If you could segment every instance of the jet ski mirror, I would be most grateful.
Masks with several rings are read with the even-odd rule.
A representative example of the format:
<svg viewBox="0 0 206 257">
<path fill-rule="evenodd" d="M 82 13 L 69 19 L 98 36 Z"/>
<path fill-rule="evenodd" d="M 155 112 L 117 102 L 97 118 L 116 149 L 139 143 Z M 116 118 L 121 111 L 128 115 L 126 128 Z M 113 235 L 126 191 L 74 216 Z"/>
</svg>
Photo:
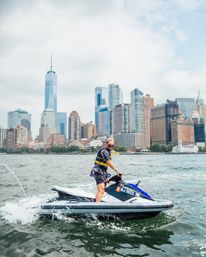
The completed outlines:
<svg viewBox="0 0 206 257">
<path fill-rule="evenodd" d="M 140 183 L 142 181 L 140 180 L 139 180 L 136 184 L 137 187 Z"/>
</svg>

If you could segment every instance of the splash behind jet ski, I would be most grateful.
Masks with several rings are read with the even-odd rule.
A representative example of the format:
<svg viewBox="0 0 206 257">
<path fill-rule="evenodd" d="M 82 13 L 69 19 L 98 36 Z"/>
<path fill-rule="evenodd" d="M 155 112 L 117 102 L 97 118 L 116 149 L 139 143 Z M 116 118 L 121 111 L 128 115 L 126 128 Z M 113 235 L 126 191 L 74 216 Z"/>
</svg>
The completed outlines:
<svg viewBox="0 0 206 257">
<path fill-rule="evenodd" d="M 57 192 L 58 196 L 41 205 L 41 215 L 44 215 L 53 217 L 58 216 L 58 214 L 69 216 L 73 216 L 78 217 L 90 215 L 95 215 L 99 218 L 105 218 L 116 217 L 124 219 L 136 219 L 147 218 L 155 216 L 159 213 L 167 210 L 173 207 L 173 202 L 169 200 L 155 200 L 146 192 L 139 187 L 139 181 L 137 184 L 127 183 L 122 180 L 122 178 L 116 175 L 109 179 L 107 183 L 104 196 L 101 202 L 97 203 L 95 201 L 95 197 L 91 194 L 78 190 L 56 186 L 53 187 L 52 190 Z"/>
</svg>

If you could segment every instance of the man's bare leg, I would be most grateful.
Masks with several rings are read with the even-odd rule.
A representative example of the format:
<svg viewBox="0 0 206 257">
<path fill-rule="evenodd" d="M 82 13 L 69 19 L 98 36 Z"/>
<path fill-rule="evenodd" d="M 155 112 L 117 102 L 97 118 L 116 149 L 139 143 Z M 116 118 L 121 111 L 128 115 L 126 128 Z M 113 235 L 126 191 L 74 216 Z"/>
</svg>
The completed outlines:
<svg viewBox="0 0 206 257">
<path fill-rule="evenodd" d="M 105 183 L 101 183 L 97 185 L 97 189 L 98 191 L 96 197 L 96 202 L 100 202 L 104 194 L 105 190 Z"/>
</svg>

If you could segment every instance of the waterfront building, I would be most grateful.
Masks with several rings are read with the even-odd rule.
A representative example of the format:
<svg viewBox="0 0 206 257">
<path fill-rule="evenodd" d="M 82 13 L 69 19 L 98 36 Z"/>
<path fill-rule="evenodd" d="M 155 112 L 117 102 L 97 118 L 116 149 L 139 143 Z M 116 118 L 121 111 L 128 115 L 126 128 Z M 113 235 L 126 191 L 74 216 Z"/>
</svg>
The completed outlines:
<svg viewBox="0 0 206 257">
<path fill-rule="evenodd" d="M 86 138 L 90 140 L 92 138 L 96 138 L 96 128 L 95 124 L 91 121 L 87 123 L 86 122 L 85 129 L 85 138 Z"/>
<path fill-rule="evenodd" d="M 196 109 L 196 105 L 195 100 L 194 98 L 176 98 L 175 101 L 176 101 L 178 105 L 179 111 L 180 114 L 184 114 L 185 118 L 191 118 L 193 113 Z"/>
<path fill-rule="evenodd" d="M 205 106 L 204 101 L 200 94 L 200 92 L 198 92 L 198 95 L 196 101 L 196 108 L 198 113 L 200 117 L 206 119 L 206 104 Z"/>
<path fill-rule="evenodd" d="M 86 129 L 86 124 L 81 122 L 80 123 L 80 137 L 81 139 L 86 138 L 86 131 L 85 133 Z"/>
<path fill-rule="evenodd" d="M 106 136 L 106 137 L 110 135 L 110 112 L 108 108 L 108 107 L 104 106 L 106 107 L 103 107 L 99 110 L 98 115 L 98 135 L 105 136 Z"/>
<path fill-rule="evenodd" d="M 39 133 L 39 140 L 44 142 L 46 144 L 50 135 L 58 133 L 57 132 L 56 123 L 57 125 L 56 118 L 56 112 L 52 109 L 47 109 L 43 111 L 41 117 L 41 125 Z"/>
<path fill-rule="evenodd" d="M 101 140 L 97 139 L 96 140 L 92 140 L 88 143 L 88 147 L 101 147 L 103 144 Z"/>
<path fill-rule="evenodd" d="M 154 100 L 148 93 L 145 97 L 143 94 L 140 90 L 136 88 L 131 93 L 131 132 L 133 133 L 137 133 L 142 134 L 142 140 L 144 143 L 144 147 L 149 147 L 151 143 L 151 110 L 154 105 Z"/>
<path fill-rule="evenodd" d="M 74 140 L 70 142 L 69 146 L 72 147 L 70 146 L 78 147 L 82 149 L 84 149 L 84 146 L 80 140 Z"/>
<path fill-rule="evenodd" d="M 165 104 L 161 104 L 163 105 L 160 105 L 153 107 L 151 111 L 152 115 L 151 121 L 152 125 L 152 144 L 166 144 L 166 125 L 165 108 Z"/>
<path fill-rule="evenodd" d="M 49 130 L 49 133 L 52 134 L 56 134 L 57 132 L 56 123 L 57 125 L 56 118 L 56 112 L 54 110 L 50 109 L 47 109 L 42 112 L 41 121 L 41 127 L 43 127 L 48 126 Z"/>
<path fill-rule="evenodd" d="M 67 113 L 65 112 L 57 112 L 57 130 L 59 134 L 64 135 L 64 138 L 66 144 L 67 136 Z"/>
<path fill-rule="evenodd" d="M 144 139 L 143 137 L 144 143 L 144 147 L 149 147 L 151 144 L 151 110 L 154 106 L 154 98 L 152 98 L 149 94 L 145 94 L 147 95 L 144 98 Z"/>
<path fill-rule="evenodd" d="M 38 136 L 39 143 L 43 142 L 45 146 L 48 142 L 48 140 L 51 134 L 50 134 L 48 125 L 44 125 L 46 126 L 42 126 L 39 130 L 39 138 Z"/>
<path fill-rule="evenodd" d="M 120 105 L 116 105 L 113 110 L 113 118 L 112 122 L 113 132 L 112 134 L 123 133 L 129 133 L 130 131 L 130 109 L 131 105 L 129 104 L 118 104 Z"/>
<path fill-rule="evenodd" d="M 26 111 L 19 108 L 14 111 L 12 111 L 8 112 L 8 129 L 13 128 L 13 129 L 17 127 L 17 125 L 21 125 L 26 128 L 27 128 L 28 132 L 28 140 L 31 136 L 31 114 L 30 114 Z"/>
<path fill-rule="evenodd" d="M 179 115 L 178 105 L 176 101 L 174 101 L 166 100 L 168 101 L 164 104 L 157 106 L 153 107 L 151 110 L 151 121 L 152 127 L 151 125 L 152 135 L 152 144 L 169 144 L 172 142 L 171 135 L 171 120 L 172 120 Z"/>
<path fill-rule="evenodd" d="M 144 141 L 141 133 L 116 133 L 118 134 L 114 134 L 114 136 L 115 144 L 119 146 L 125 146 L 129 149 L 136 150 L 136 149 L 140 149 L 144 148 Z"/>
<path fill-rule="evenodd" d="M 193 118 L 194 123 L 194 127 L 195 143 L 197 143 L 198 145 L 202 144 L 204 147 L 205 143 L 205 120 L 202 118 Z"/>
<path fill-rule="evenodd" d="M 176 147 L 175 145 L 172 149 L 172 153 L 178 153 L 176 154 L 180 153 L 178 154 L 185 153 L 197 153 L 198 151 L 198 146 L 193 144 L 183 145 L 182 144 L 181 140 Z"/>
<path fill-rule="evenodd" d="M 121 88 L 120 89 L 119 85 L 112 83 L 113 84 L 109 84 L 109 110 L 113 110 L 115 106 L 123 103 L 123 96 Z"/>
<path fill-rule="evenodd" d="M 65 142 L 65 138 L 63 134 L 52 134 L 48 139 L 48 143 L 50 147 L 57 146 L 63 146 Z"/>
<path fill-rule="evenodd" d="M 27 128 L 24 127 L 20 125 L 17 125 L 16 130 L 16 145 L 17 147 L 26 146 L 28 145 L 28 132 Z"/>
<path fill-rule="evenodd" d="M 140 90 L 136 88 L 131 93 L 131 132 L 135 133 L 139 133 L 143 134 L 144 132 L 144 99 L 143 94 Z"/>
<path fill-rule="evenodd" d="M 98 135 L 99 133 L 99 122 L 98 120 L 99 114 L 98 114 L 100 109 L 102 109 L 104 107 L 108 107 L 108 88 L 104 87 L 96 87 L 95 90 L 95 123 Z"/>
<path fill-rule="evenodd" d="M 68 121 L 68 138 L 69 142 L 72 141 L 76 140 L 80 140 L 80 118 L 79 114 L 75 111 L 72 111 L 69 116 Z"/>
<path fill-rule="evenodd" d="M 183 145 L 193 144 L 195 143 L 194 126 L 194 121 L 191 119 L 187 119 L 180 116 L 181 117 L 178 117 L 173 120 L 171 120 L 171 139 L 172 139 L 171 143 L 174 145 L 178 145 L 178 142 L 182 142 Z"/>
<path fill-rule="evenodd" d="M 16 128 L 9 128 L 11 129 L 7 129 L 6 132 L 5 147 L 8 148 L 12 148 L 16 147 L 16 143 L 17 133 Z"/>
<path fill-rule="evenodd" d="M 5 140 L 6 141 L 7 129 L 1 128 L 0 126 L 0 148 L 6 147 L 5 146 L 5 142 L 6 144 Z"/>
<path fill-rule="evenodd" d="M 53 71 L 52 61 L 52 57 L 51 56 L 51 61 L 50 70 L 46 73 L 45 78 L 45 110 L 47 109 L 51 109 L 56 112 L 57 112 L 57 76 L 55 71 Z"/>
</svg>

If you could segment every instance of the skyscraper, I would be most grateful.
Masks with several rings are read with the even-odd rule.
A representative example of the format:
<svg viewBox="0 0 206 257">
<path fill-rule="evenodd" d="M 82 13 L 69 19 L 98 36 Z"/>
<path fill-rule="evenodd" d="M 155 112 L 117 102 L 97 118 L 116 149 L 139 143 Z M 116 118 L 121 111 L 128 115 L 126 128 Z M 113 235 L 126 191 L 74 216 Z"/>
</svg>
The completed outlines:
<svg viewBox="0 0 206 257">
<path fill-rule="evenodd" d="M 95 123 L 97 131 L 97 134 L 102 135 L 99 132 L 99 119 L 98 121 L 99 114 L 98 114 L 100 109 L 107 107 L 108 107 L 108 88 L 104 87 L 96 87 L 95 90 Z"/>
<path fill-rule="evenodd" d="M 91 121 L 87 123 L 86 122 L 85 129 L 85 137 L 88 139 L 95 138 L 96 136 L 96 128 L 95 124 Z"/>
<path fill-rule="evenodd" d="M 80 140 L 80 118 L 79 114 L 75 111 L 72 111 L 69 116 L 68 121 L 68 140 L 71 141 L 76 140 Z"/>
<path fill-rule="evenodd" d="M 193 119 L 194 123 L 194 127 L 195 139 L 195 143 L 199 143 L 197 144 L 203 143 L 203 146 L 205 146 L 205 138 L 206 140 L 205 133 L 205 123 L 204 118 L 195 118 Z"/>
<path fill-rule="evenodd" d="M 51 109 L 57 112 L 57 76 L 55 71 L 53 71 L 52 60 L 52 56 L 51 58 L 51 63 L 50 70 L 46 73 L 45 78 L 45 110 L 47 109 Z"/>
<path fill-rule="evenodd" d="M 179 112 L 183 114 L 184 114 L 185 118 L 191 118 L 193 113 L 196 109 L 195 99 L 193 98 L 176 98 L 175 100 L 177 103 L 179 108 Z"/>
<path fill-rule="evenodd" d="M 178 105 L 176 101 L 174 101 L 166 100 L 168 101 L 164 104 L 157 106 L 153 107 L 151 111 L 152 111 L 152 143 L 155 144 L 155 143 L 162 144 L 169 144 L 172 142 L 171 127 L 171 120 L 172 120 L 179 115 Z"/>
<path fill-rule="evenodd" d="M 98 115 L 98 134 L 102 136 L 109 136 L 110 134 L 110 112 L 108 108 L 108 107 L 104 106 L 106 107 L 103 107 L 99 110 Z"/>
<path fill-rule="evenodd" d="M 143 136 L 142 137 L 141 141 L 143 142 L 143 146 L 145 147 L 149 147 L 150 146 L 151 138 L 151 109 L 154 105 L 154 99 L 148 94 L 144 97 L 143 94 L 140 90 L 136 88 L 131 93 L 131 132 L 135 133 L 139 133 Z"/>
<path fill-rule="evenodd" d="M 56 112 L 52 109 L 47 109 L 43 111 L 41 117 L 41 125 L 39 134 L 39 138 L 41 142 L 47 143 L 48 139 L 52 134 L 56 134 L 57 132 L 56 123 L 57 125 L 56 118 Z"/>
<path fill-rule="evenodd" d="M 144 98 L 144 135 L 143 139 L 144 145 L 145 147 L 149 147 L 151 144 L 151 114 L 151 110 L 154 106 L 154 98 L 150 97 L 149 93 L 148 95 L 147 93 L 146 96 Z"/>
<path fill-rule="evenodd" d="M 64 135 L 65 142 L 66 142 L 67 134 L 67 113 L 65 112 L 57 112 L 57 129 L 59 134 Z"/>
<path fill-rule="evenodd" d="M 113 84 L 109 84 L 109 93 L 108 97 L 109 101 L 110 120 L 110 134 L 113 134 L 113 111 L 115 106 L 123 103 L 123 95 L 121 90 L 119 86 L 119 85 L 112 83 Z"/>
<path fill-rule="evenodd" d="M 144 131 L 144 99 L 143 94 L 140 90 L 136 88 L 131 93 L 131 132 L 138 133 L 143 133 Z"/>
<path fill-rule="evenodd" d="M 129 133 L 130 131 L 130 104 L 118 104 L 120 105 L 116 105 L 113 110 L 113 121 L 112 119 L 113 125 L 112 124 L 113 129 L 113 134 L 122 133 Z"/>
<path fill-rule="evenodd" d="M 109 84 L 109 108 L 111 112 L 115 106 L 121 104 L 122 104 L 123 100 L 123 95 L 121 90 L 119 86 L 120 85 L 114 84 Z"/>
<path fill-rule="evenodd" d="M 200 117 L 205 119 L 206 121 L 206 104 L 205 106 L 204 101 L 200 94 L 200 92 L 198 92 L 198 95 L 196 101 L 196 106 L 197 112 L 198 112 Z"/>
<path fill-rule="evenodd" d="M 166 144 L 166 126 L 165 109 L 165 104 L 160 104 L 162 105 L 158 105 L 152 108 L 152 122 L 151 120 L 152 126 L 152 144 Z"/>
<path fill-rule="evenodd" d="M 18 126 L 16 125 L 21 125 L 26 128 L 27 128 L 28 132 L 28 140 L 31 136 L 31 114 L 30 114 L 26 111 L 19 108 L 14 111 L 9 112 L 8 115 L 8 128 L 15 128 Z"/>
</svg>

